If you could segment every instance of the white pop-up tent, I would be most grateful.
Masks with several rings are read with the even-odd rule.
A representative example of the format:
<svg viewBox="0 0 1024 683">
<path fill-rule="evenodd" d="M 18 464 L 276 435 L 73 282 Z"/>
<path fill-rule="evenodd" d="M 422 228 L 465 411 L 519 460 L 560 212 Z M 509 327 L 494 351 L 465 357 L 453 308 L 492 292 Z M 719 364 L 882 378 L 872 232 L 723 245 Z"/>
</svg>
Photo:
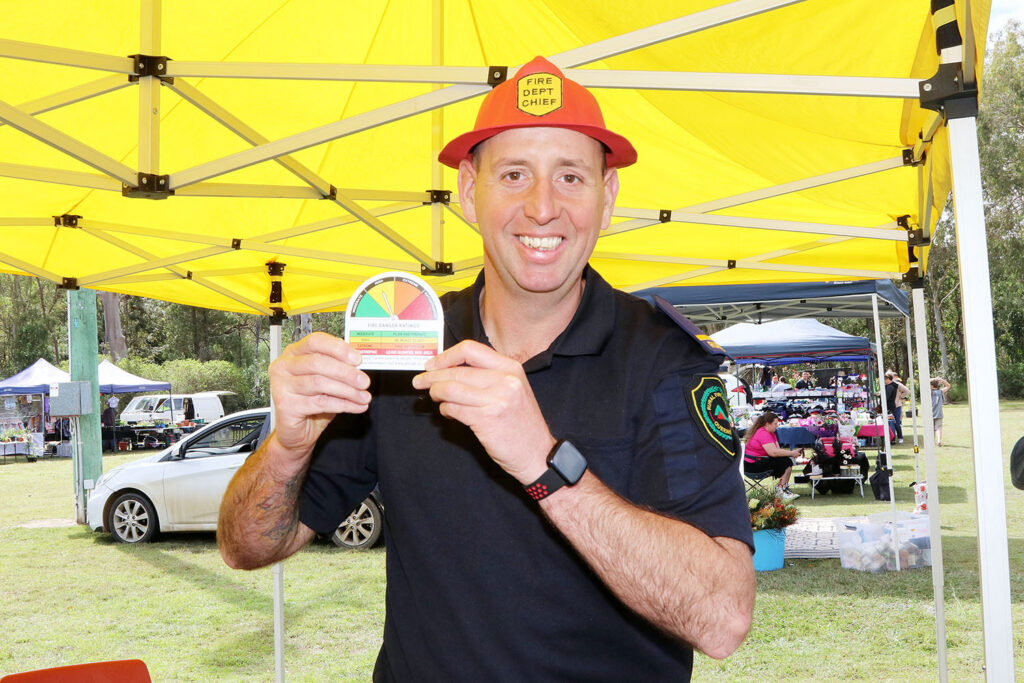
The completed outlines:
<svg viewBox="0 0 1024 683">
<path fill-rule="evenodd" d="M 991 311 L 974 119 L 989 1 L 891 0 L 758 0 L 632 3 L 552 0 L 400 0 L 331 9 L 311 0 L 254 0 L 241 6 L 207 2 L 143 0 L 134 6 L 41 1 L 0 7 L 0 173 L 0 263 L 5 271 L 45 278 L 69 288 L 87 287 L 268 316 L 343 308 L 355 285 L 381 269 L 425 272 L 439 291 L 470 282 L 481 262 L 480 238 L 459 212 L 453 174 L 433 160 L 444 141 L 472 127 L 478 97 L 538 53 L 547 56 L 569 76 L 596 91 L 609 125 L 635 143 L 641 162 L 625 171 L 613 225 L 598 241 L 592 264 L 615 285 L 630 290 L 669 284 L 720 284 L 924 276 L 930 235 L 951 188 L 955 194 L 978 494 L 986 671 L 995 681 L 1013 678 L 1008 566 Z"/>
</svg>

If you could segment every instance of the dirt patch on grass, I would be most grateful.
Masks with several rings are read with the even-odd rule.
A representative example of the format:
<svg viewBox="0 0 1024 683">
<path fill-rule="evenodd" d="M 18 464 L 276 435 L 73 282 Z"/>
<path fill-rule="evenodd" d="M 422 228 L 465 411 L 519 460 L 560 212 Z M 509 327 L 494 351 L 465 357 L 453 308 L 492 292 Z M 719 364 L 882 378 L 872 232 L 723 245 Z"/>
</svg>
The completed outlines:
<svg viewBox="0 0 1024 683">
<path fill-rule="evenodd" d="M 15 526 L 19 528 L 54 528 L 75 526 L 76 524 L 75 520 L 70 519 L 49 518 L 51 519 L 42 519 L 29 521 Z"/>
</svg>

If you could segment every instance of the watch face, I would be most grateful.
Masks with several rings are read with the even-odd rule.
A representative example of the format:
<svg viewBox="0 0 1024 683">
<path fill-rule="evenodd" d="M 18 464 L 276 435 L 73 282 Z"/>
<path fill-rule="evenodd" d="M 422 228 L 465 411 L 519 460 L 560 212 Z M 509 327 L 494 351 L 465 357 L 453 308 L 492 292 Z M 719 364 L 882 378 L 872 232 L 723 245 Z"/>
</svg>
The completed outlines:
<svg viewBox="0 0 1024 683">
<path fill-rule="evenodd" d="M 550 459 L 549 464 L 569 485 L 577 483 L 587 468 L 587 462 L 583 455 L 568 441 L 563 441 Z"/>
</svg>

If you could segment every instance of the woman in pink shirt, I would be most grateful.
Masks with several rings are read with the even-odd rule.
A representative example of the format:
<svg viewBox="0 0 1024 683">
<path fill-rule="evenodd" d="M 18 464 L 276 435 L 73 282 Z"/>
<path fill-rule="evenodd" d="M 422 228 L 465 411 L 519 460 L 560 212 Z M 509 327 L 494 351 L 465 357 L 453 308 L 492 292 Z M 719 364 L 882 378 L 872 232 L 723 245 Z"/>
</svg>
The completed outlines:
<svg viewBox="0 0 1024 683">
<path fill-rule="evenodd" d="M 798 498 L 798 494 L 791 492 L 788 486 L 792 471 L 792 457 L 800 456 L 802 451 L 785 449 L 780 446 L 775 433 L 780 421 L 778 416 L 769 410 L 758 417 L 748 431 L 744 452 L 744 471 L 748 473 L 757 473 L 770 471 L 779 481 L 777 492 L 786 500 Z"/>
</svg>

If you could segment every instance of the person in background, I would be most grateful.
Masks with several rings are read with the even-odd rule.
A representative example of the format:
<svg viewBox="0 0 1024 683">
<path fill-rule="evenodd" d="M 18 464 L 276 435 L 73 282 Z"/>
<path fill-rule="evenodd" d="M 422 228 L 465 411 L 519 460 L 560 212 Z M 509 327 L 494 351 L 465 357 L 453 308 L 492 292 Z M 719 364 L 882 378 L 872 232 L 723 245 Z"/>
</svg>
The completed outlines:
<svg viewBox="0 0 1024 683">
<path fill-rule="evenodd" d="M 800 496 L 789 489 L 793 463 L 791 458 L 799 456 L 803 453 L 799 450 L 784 449 L 779 445 L 776 432 L 780 422 L 779 416 L 769 410 L 758 417 L 747 431 L 747 437 L 744 453 L 744 471 L 748 473 L 757 473 L 769 471 L 778 479 L 777 492 L 784 500 L 792 500 Z"/>
<path fill-rule="evenodd" d="M 899 443 L 903 443 L 902 418 L 902 405 L 903 401 L 910 393 L 909 388 L 904 385 L 896 374 L 890 371 L 885 374 L 885 381 L 884 394 L 888 413 L 892 416 L 895 435 Z"/>
<path fill-rule="evenodd" d="M 933 424 L 936 446 L 942 446 L 943 405 L 945 400 L 945 397 L 950 388 L 950 384 L 944 379 L 940 377 L 935 377 L 930 380 Z"/>
<path fill-rule="evenodd" d="M 117 451 L 117 441 L 114 435 L 114 427 L 116 423 L 117 415 L 116 408 L 108 404 L 101 416 L 101 424 L 104 429 L 104 436 L 108 438 L 103 438 L 103 450 L 108 451 Z"/>
<path fill-rule="evenodd" d="M 780 398 L 784 397 L 786 391 L 791 388 L 790 385 L 782 381 L 778 375 L 772 375 L 770 390 L 773 398 Z"/>
<path fill-rule="evenodd" d="M 814 388 L 814 382 L 810 371 L 805 370 L 801 374 L 801 379 L 796 382 L 795 388 L 799 390 L 808 390 Z"/>
</svg>

